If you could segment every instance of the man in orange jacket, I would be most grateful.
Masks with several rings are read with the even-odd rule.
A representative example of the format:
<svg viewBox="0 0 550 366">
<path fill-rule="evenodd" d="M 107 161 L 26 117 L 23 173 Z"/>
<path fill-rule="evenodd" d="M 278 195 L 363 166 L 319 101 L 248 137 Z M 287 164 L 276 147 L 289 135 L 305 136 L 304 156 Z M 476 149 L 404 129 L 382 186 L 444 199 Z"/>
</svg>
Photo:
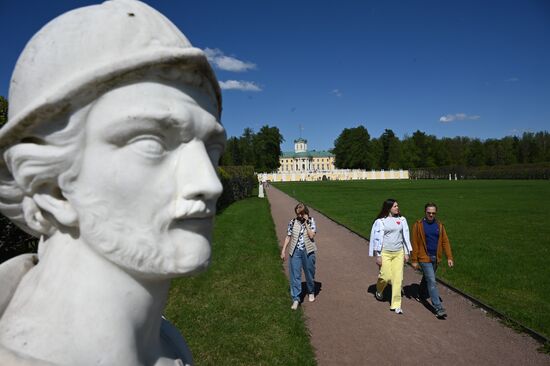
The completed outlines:
<svg viewBox="0 0 550 366">
<path fill-rule="evenodd" d="M 446 312 L 441 303 L 435 275 L 436 270 L 444 252 L 447 258 L 448 267 L 452 268 L 454 264 L 451 247 L 444 225 L 440 222 L 436 220 L 437 206 L 434 202 L 425 204 L 425 217 L 414 223 L 412 234 L 412 244 L 413 250 L 411 256 L 411 264 L 416 270 L 420 266 L 423 272 L 423 276 L 420 286 L 420 294 L 424 293 L 427 287 L 437 318 L 443 318 L 447 316 Z"/>
</svg>

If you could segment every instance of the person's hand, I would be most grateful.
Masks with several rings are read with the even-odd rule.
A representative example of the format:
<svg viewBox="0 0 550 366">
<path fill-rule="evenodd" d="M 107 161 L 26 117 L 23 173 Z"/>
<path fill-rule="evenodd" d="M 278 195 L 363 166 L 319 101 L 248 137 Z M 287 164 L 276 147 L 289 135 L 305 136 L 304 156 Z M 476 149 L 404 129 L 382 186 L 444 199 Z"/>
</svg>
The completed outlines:
<svg viewBox="0 0 550 366">
<path fill-rule="evenodd" d="M 404 259 L 404 263 L 407 263 L 409 260 L 409 255 L 407 254 L 405 254 Z"/>
<path fill-rule="evenodd" d="M 281 251 L 281 252 L 280 256 L 281 260 L 285 261 L 286 258 L 285 251 Z"/>
<path fill-rule="evenodd" d="M 453 268 L 454 264 L 454 263 L 452 259 L 448 259 L 447 262 L 448 262 L 448 266 L 449 268 Z"/>
<path fill-rule="evenodd" d="M 377 256 L 376 259 L 376 263 L 380 268 L 382 265 L 382 258 L 381 256 Z"/>
<path fill-rule="evenodd" d="M 302 216 L 305 221 L 307 221 L 309 219 L 309 215 L 304 213 L 303 216 Z"/>
<path fill-rule="evenodd" d="M 411 264 L 414 269 L 417 270 L 418 270 L 419 266 L 420 265 L 416 262 L 412 262 Z"/>
</svg>

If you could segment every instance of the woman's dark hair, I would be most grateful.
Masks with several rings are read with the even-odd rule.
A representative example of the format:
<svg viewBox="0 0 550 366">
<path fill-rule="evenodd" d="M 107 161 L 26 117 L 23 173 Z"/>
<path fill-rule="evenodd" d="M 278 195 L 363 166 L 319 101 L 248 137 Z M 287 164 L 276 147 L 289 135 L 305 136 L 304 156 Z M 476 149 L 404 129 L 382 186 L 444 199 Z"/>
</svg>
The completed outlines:
<svg viewBox="0 0 550 366">
<path fill-rule="evenodd" d="M 380 211 L 375 220 L 377 219 L 384 218 L 388 216 L 389 216 L 391 208 L 392 208 L 395 202 L 397 202 L 395 199 L 389 198 L 383 202 L 382 207 Z"/>
<path fill-rule="evenodd" d="M 301 213 L 304 214 L 304 213 L 308 215 L 309 215 L 309 211 L 307 207 L 304 203 L 301 202 L 297 204 L 295 208 L 295 212 L 297 215 Z"/>
</svg>

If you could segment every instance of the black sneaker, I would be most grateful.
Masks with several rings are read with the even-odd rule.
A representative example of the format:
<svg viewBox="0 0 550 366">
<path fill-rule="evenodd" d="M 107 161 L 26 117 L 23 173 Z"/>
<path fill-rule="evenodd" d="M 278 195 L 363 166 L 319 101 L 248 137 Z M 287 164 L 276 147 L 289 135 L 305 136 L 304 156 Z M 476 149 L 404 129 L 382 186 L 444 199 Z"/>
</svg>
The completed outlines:
<svg viewBox="0 0 550 366">
<path fill-rule="evenodd" d="M 436 317 L 440 319 L 446 318 L 447 314 L 444 308 L 439 308 L 441 309 L 436 310 Z"/>
<path fill-rule="evenodd" d="M 379 301 L 384 301 L 384 299 L 383 294 L 376 291 L 375 294 L 375 298 Z"/>
</svg>

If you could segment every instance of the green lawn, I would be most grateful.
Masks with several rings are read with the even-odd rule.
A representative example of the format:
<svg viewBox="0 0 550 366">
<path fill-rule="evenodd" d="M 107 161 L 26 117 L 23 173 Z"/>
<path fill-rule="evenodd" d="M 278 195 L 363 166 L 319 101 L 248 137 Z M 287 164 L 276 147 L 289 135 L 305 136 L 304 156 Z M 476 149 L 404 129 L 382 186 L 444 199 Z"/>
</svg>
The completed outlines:
<svg viewBox="0 0 550 366">
<path fill-rule="evenodd" d="M 187 339 L 197 365 L 315 365 L 314 355 L 304 323 L 302 311 L 292 311 L 287 279 L 283 273 L 275 231 L 267 200 L 251 198 L 233 204 L 217 216 L 213 244 L 212 262 L 208 271 L 196 277 L 184 278 L 173 281 L 165 316 L 178 327 Z"/>
<path fill-rule="evenodd" d="M 550 207 L 550 181 L 487 180 L 449 181 L 444 180 L 386 181 L 312 182 L 303 182 L 276 184 L 278 188 L 316 208 L 330 217 L 366 237 L 370 236 L 371 225 L 385 198 L 396 198 L 399 202 L 401 211 L 407 218 L 411 227 L 414 220 L 422 217 L 424 204 L 428 201 L 434 201 L 439 205 L 438 219 L 445 223 L 452 246 L 455 259 L 455 269 L 448 269 L 446 265 L 441 266 L 438 275 L 456 287 L 477 298 L 523 324 L 550 337 L 550 228 L 547 212 Z"/>
</svg>

